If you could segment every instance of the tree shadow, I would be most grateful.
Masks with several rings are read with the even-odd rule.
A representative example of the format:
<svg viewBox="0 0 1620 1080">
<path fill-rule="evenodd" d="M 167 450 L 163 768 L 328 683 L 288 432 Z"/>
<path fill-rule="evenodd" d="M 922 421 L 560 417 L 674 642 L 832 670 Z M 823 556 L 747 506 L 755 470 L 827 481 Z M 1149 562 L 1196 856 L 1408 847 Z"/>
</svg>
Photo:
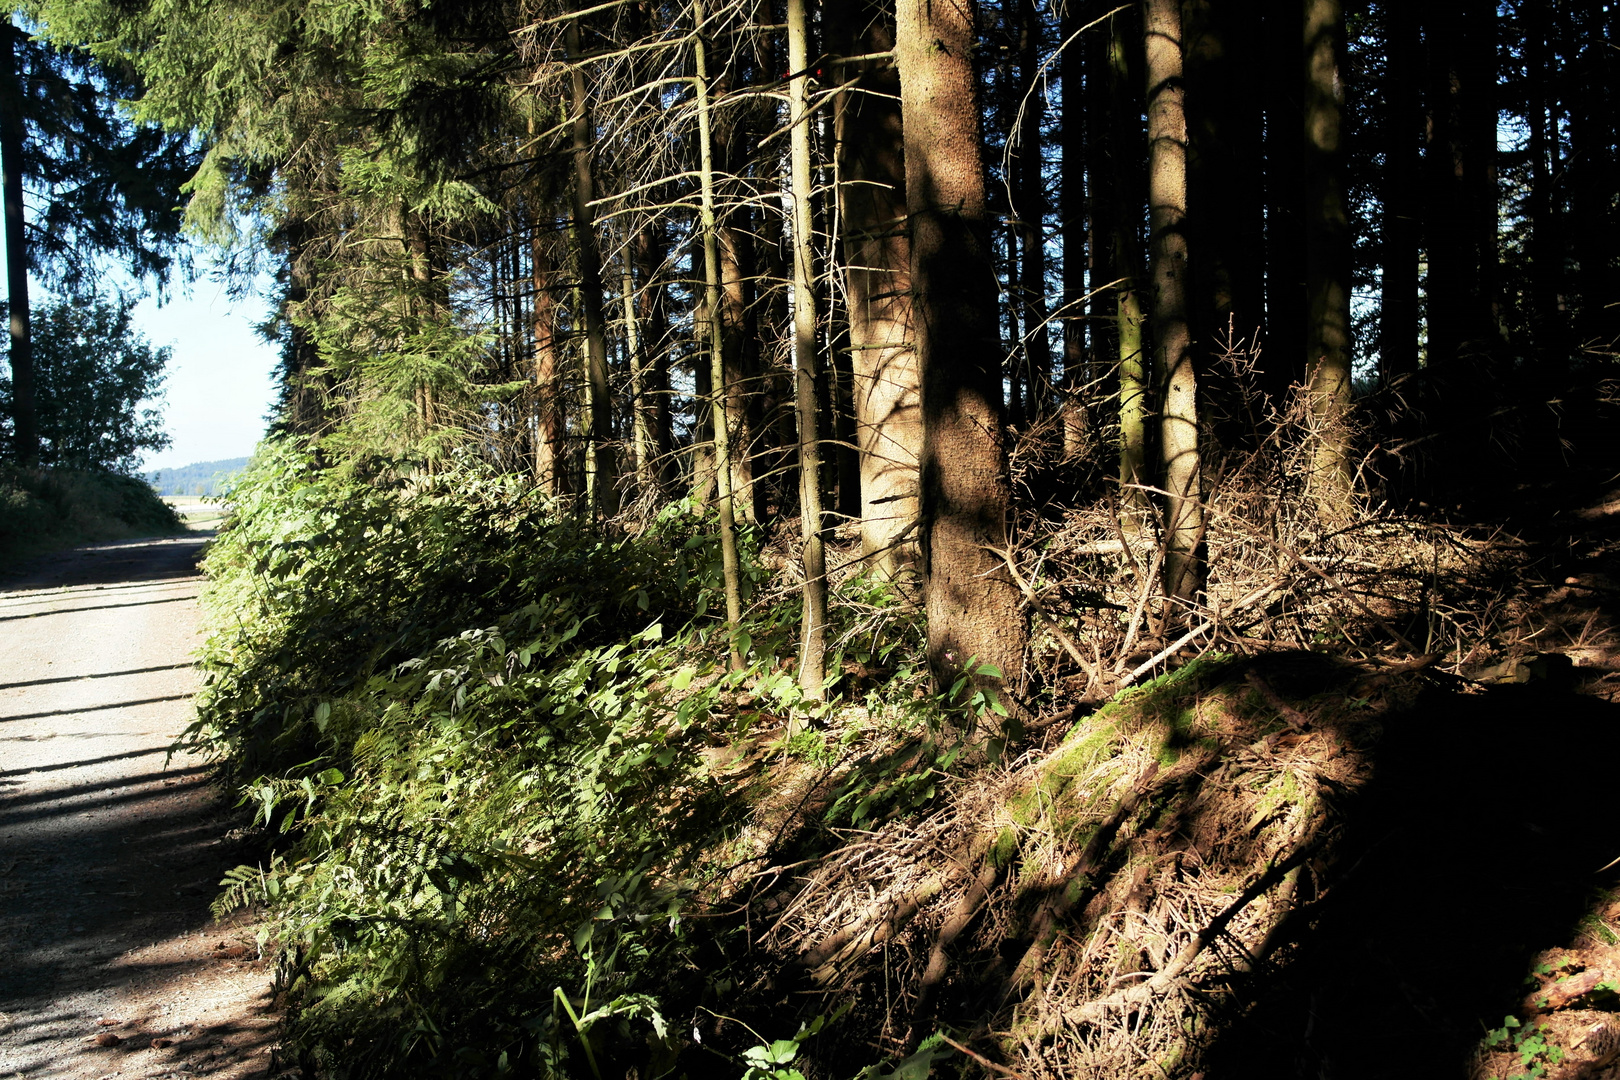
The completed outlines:
<svg viewBox="0 0 1620 1080">
<path fill-rule="evenodd" d="M 8 572 L 0 572 L 0 591 L 7 593 L 30 590 L 120 585 L 135 582 L 146 583 L 194 577 L 198 574 L 196 564 L 204 545 L 214 536 L 212 531 L 197 530 L 178 536 L 97 544 L 37 557 Z"/>
<path fill-rule="evenodd" d="M 1391 716 L 1376 752 L 1374 780 L 1348 812 L 1352 830 L 1322 878 L 1328 887 L 1281 962 L 1237 994 L 1226 1018 L 1232 1026 L 1208 1058 L 1208 1080 L 1226 1077 L 1431 1077 L 1460 1074 L 1476 1042 L 1523 998 L 1530 959 L 1537 951 L 1565 944 L 1599 889 L 1615 885 L 1617 871 L 1598 871 L 1620 851 L 1614 816 L 1614 762 L 1620 759 L 1620 707 L 1586 696 L 1533 684 L 1464 695 L 1431 689 L 1409 711 Z"/>
</svg>

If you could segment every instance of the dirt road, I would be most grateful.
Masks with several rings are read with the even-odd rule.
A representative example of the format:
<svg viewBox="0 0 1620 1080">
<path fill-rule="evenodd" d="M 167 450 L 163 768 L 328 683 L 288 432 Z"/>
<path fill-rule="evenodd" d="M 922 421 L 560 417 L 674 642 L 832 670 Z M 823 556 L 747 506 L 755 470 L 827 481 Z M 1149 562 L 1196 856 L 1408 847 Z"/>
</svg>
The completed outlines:
<svg viewBox="0 0 1620 1080">
<path fill-rule="evenodd" d="M 212 789 L 201 761 L 167 754 L 174 737 L 189 723 L 196 676 L 189 660 L 199 641 L 196 560 L 206 535 L 97 545 L 37 562 L 26 577 L 0 582 L 0 1078 L 235 1077 L 265 1076 L 270 1067 L 269 964 L 259 958 L 250 924 L 215 924 L 207 911 L 223 871 L 247 857 L 230 832 L 240 822 Z"/>
</svg>

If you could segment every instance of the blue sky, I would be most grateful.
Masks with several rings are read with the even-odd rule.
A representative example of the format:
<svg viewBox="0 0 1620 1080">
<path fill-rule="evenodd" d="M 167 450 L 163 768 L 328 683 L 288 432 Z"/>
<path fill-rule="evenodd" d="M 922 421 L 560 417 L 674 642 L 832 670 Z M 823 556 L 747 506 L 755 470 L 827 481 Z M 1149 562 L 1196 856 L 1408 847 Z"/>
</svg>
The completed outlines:
<svg viewBox="0 0 1620 1080">
<path fill-rule="evenodd" d="M 134 313 L 135 327 L 155 346 L 169 346 L 173 352 L 167 371 L 164 417 L 172 442 L 169 449 L 145 458 L 145 469 L 180 467 L 191 463 L 249 456 L 266 430 L 268 414 L 276 395 L 274 378 L 277 350 L 259 338 L 253 327 L 265 319 L 270 304 L 263 293 L 232 300 L 222 284 L 202 279 L 192 284 L 174 282 L 169 301 L 160 307 L 153 296 L 141 300 Z M 36 307 L 51 297 L 34 281 L 30 298 Z M 0 247 L 0 288 L 3 292 L 4 252 Z"/>
<path fill-rule="evenodd" d="M 145 468 L 164 468 L 249 455 L 264 433 L 275 394 L 274 371 L 278 359 L 276 349 L 259 338 L 253 327 L 265 319 L 269 303 L 262 295 L 233 300 L 222 285 L 204 280 L 188 286 L 177 286 L 169 302 L 161 307 L 150 297 L 141 301 L 135 311 L 134 324 L 155 346 L 170 346 L 173 354 L 167 372 L 165 421 L 173 442 L 169 449 L 147 457 Z"/>
</svg>

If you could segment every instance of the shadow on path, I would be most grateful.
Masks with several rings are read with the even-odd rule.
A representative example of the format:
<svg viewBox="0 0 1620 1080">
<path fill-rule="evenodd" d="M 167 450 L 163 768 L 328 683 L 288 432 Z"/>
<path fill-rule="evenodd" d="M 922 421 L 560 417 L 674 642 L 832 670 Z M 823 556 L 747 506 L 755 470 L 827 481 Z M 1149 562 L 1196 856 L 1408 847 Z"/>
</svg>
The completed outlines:
<svg viewBox="0 0 1620 1080">
<path fill-rule="evenodd" d="M 104 545 L 44 558 L 5 582 L 0 601 L 57 617 L 0 616 L 0 689 L 3 693 L 0 787 L 0 1076 L 88 1080 L 109 1075 L 263 1076 L 274 1025 L 267 1011 L 269 963 L 240 941 L 247 924 L 217 925 L 208 910 L 224 871 L 255 857 L 236 832 L 243 820 L 209 783 L 206 762 L 170 752 L 172 739 L 189 723 L 195 678 L 187 658 L 197 639 L 195 596 L 74 607 L 94 592 L 190 580 L 207 535 L 195 535 Z"/>
<path fill-rule="evenodd" d="M 194 577 L 198 558 L 205 544 L 213 535 L 212 530 L 197 530 L 176 536 L 92 545 L 37 557 L 8 572 L 0 572 L 0 588 L 11 591 L 118 585 Z"/>
</svg>

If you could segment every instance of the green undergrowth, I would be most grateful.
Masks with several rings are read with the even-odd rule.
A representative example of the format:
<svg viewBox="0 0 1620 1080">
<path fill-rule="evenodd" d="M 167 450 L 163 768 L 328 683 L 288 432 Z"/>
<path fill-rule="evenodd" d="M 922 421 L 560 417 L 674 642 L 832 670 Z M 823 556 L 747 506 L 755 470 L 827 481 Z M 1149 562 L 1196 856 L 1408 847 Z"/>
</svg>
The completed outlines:
<svg viewBox="0 0 1620 1080">
<path fill-rule="evenodd" d="M 184 522 L 140 479 L 109 472 L 63 468 L 30 468 L 0 463 L 0 572 L 31 555 L 81 544 L 184 532 Z"/>
<path fill-rule="evenodd" d="M 743 544 L 751 614 L 738 641 L 749 670 L 724 671 L 729 642 L 718 619 L 720 556 L 709 522 L 689 506 L 672 506 L 643 534 L 616 537 L 579 523 L 525 482 L 455 466 L 425 476 L 383 461 L 355 476 L 314 469 L 307 449 L 288 441 L 265 448 L 231 495 L 229 521 L 206 560 L 211 633 L 203 654 L 205 686 L 188 742 L 209 752 L 276 839 L 271 860 L 232 872 L 221 907 L 264 902 L 281 952 L 280 984 L 289 1002 L 288 1038 L 307 1068 L 321 1076 L 533 1076 L 660 1075 L 683 1045 L 666 1014 L 672 1001 L 712 1000 L 713 974 L 695 959 L 703 933 L 693 900 L 729 872 L 751 795 L 717 767 L 721 752 L 802 705 L 792 676 L 774 658 L 789 655 L 798 612 L 790 602 L 758 603 L 764 578 L 751 536 Z M 825 753 L 822 734 L 798 742 Z"/>
<path fill-rule="evenodd" d="M 815 1006 L 784 1014 L 774 981 L 792 958 L 759 951 L 760 922 L 773 920 L 752 882 L 770 866 L 836 861 L 839 851 L 984 802 L 975 785 L 1009 776 L 995 746 L 1000 704 L 977 694 L 967 672 L 941 697 L 919 693 L 920 614 L 869 581 L 844 582 L 831 669 L 861 672 L 814 709 L 800 698 L 791 666 L 800 611 L 789 582 L 771 580 L 755 533 L 742 536 L 746 620 L 733 640 L 720 620 L 720 558 L 712 521 L 691 504 L 674 504 L 634 536 L 582 522 L 524 481 L 457 464 L 426 470 L 383 460 L 349 472 L 317 469 L 308 448 L 286 441 L 265 447 L 230 495 L 228 521 L 205 561 L 210 628 L 197 721 L 185 741 L 210 754 L 271 838 L 271 855 L 228 876 L 220 908 L 263 903 L 287 1007 L 284 1038 L 309 1076 L 540 1077 L 803 1075 L 846 1078 L 873 1060 L 863 1005 L 784 1058 Z M 1142 838 L 1179 820 L 1223 871 L 1208 882 L 1218 892 L 1301 832 L 1313 797 L 1285 767 L 1222 773 L 1216 788 L 1190 768 L 1284 726 L 1243 677 L 1251 662 L 1210 655 L 1126 694 L 1081 721 L 1051 754 L 1013 767 L 989 857 L 1018 867 L 1011 919 L 1096 831 L 1132 781 L 1151 768 L 1182 777 L 1150 794 L 1086 880 L 1067 883 L 1077 910 L 1129 887 L 1132 869 L 1163 855 Z M 746 657 L 745 671 L 726 670 L 732 645 Z"/>
</svg>

